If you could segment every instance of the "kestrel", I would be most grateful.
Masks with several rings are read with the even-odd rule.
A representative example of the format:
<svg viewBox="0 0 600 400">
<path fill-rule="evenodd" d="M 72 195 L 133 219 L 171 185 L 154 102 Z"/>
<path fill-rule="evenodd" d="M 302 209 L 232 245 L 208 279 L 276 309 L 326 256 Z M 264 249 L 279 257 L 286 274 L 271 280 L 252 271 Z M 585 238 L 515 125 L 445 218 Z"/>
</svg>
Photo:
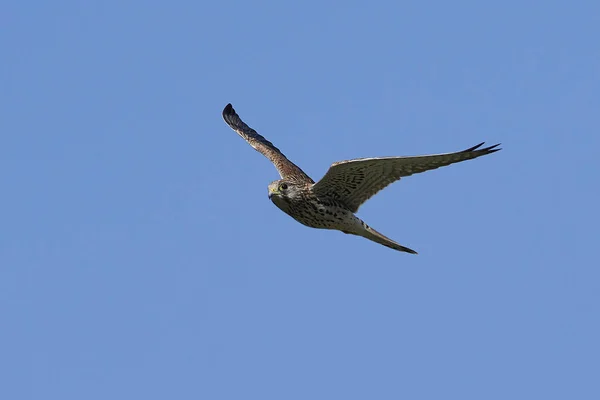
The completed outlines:
<svg viewBox="0 0 600 400">
<path fill-rule="evenodd" d="M 316 183 L 296 165 L 286 158 L 278 148 L 243 122 L 229 103 L 224 109 L 222 114 L 225 122 L 255 149 L 269 159 L 277 169 L 282 179 L 272 182 L 268 187 L 268 197 L 280 209 L 302 224 L 315 228 L 338 230 L 344 233 L 360 236 L 393 249 L 414 254 L 418 254 L 413 250 L 403 246 L 373 229 L 355 215 L 360 206 L 379 191 L 394 182 L 404 177 L 493 153 L 500 150 L 497 144 L 489 147 L 481 148 L 484 142 L 465 150 L 453 153 L 408 157 L 361 158 L 333 163 L 322 179 Z"/>
</svg>

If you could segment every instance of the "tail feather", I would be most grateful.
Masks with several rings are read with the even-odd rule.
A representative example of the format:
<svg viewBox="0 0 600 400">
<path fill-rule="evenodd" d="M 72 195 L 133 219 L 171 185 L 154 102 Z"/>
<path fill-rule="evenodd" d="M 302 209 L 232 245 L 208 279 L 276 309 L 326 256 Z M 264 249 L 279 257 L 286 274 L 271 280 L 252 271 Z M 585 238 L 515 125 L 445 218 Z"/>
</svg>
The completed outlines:
<svg viewBox="0 0 600 400">
<path fill-rule="evenodd" d="M 358 234 L 361 236 L 395 250 L 406 252 L 412 254 L 418 254 L 417 252 L 411 249 L 401 245 L 385 236 L 372 228 L 365 224 L 364 226 L 365 230 Z"/>
</svg>

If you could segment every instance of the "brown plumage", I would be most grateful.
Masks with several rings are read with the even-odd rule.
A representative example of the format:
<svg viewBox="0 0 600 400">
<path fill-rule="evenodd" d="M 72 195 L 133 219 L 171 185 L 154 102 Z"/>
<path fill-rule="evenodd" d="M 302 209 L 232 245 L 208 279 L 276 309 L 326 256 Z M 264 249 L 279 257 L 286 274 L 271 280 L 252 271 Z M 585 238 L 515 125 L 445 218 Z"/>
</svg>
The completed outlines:
<svg viewBox="0 0 600 400">
<path fill-rule="evenodd" d="M 331 165 L 324 177 L 316 183 L 297 166 L 287 159 L 279 149 L 243 122 L 229 103 L 223 111 L 223 117 L 226 123 L 254 148 L 268 158 L 276 167 L 282 179 L 272 182 L 269 186 L 269 197 L 277 207 L 304 225 L 315 228 L 340 230 L 344 233 L 358 235 L 393 249 L 415 254 L 415 251 L 401 245 L 371 228 L 354 214 L 362 204 L 382 189 L 403 177 L 486 155 L 500 150 L 497 145 L 481 148 L 483 143 L 459 152 L 425 156 L 405 157 L 364 158 L 337 162 Z"/>
</svg>

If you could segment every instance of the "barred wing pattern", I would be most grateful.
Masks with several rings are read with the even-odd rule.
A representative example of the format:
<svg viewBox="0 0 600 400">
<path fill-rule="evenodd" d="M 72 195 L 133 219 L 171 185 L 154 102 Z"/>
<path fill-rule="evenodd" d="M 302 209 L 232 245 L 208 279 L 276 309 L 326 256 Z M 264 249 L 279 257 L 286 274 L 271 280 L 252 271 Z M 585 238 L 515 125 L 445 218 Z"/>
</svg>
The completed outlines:
<svg viewBox="0 0 600 400">
<path fill-rule="evenodd" d="M 274 165 L 282 178 L 302 182 L 313 183 L 315 182 L 297 166 L 285 157 L 282 152 L 269 141 L 259 134 L 245 123 L 241 119 L 235 111 L 231 104 L 227 104 L 223 111 L 222 115 L 226 123 L 252 146 L 256 150 L 269 159 Z"/>
<path fill-rule="evenodd" d="M 332 197 L 340 201 L 353 212 L 357 211 L 360 206 L 379 191 L 401 178 L 463 161 L 469 160 L 498 151 L 499 144 L 480 149 L 484 142 L 463 151 L 452 153 L 411 157 L 400 157 L 366 158 L 337 162 L 333 164 L 322 179 L 312 186 L 313 192 L 316 196 Z"/>
</svg>

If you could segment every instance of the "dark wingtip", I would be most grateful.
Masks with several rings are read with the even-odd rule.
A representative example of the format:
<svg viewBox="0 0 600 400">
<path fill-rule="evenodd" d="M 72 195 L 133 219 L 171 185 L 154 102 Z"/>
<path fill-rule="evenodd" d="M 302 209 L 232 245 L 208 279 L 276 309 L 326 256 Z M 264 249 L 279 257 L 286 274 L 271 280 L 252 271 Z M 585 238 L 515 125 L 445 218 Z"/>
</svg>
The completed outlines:
<svg viewBox="0 0 600 400">
<path fill-rule="evenodd" d="M 485 151 L 488 155 L 489 154 L 502 150 L 501 148 L 496 148 L 502 144 L 499 143 L 494 145 L 493 145 L 483 149 L 481 149 L 481 151 Z"/>
<path fill-rule="evenodd" d="M 470 152 L 476 150 L 484 144 L 486 142 L 482 142 L 474 146 L 463 151 L 464 152 Z"/>
<path fill-rule="evenodd" d="M 416 251 L 404 246 L 401 246 L 400 244 L 400 248 L 394 247 L 391 248 L 395 248 L 393 249 L 397 250 L 408 253 L 417 255 L 418 253 Z"/>
<path fill-rule="evenodd" d="M 231 115 L 235 114 L 235 109 L 234 111 L 233 107 L 231 103 L 228 103 L 225 107 L 223 111 L 223 115 Z"/>
<path fill-rule="evenodd" d="M 501 148 L 497 148 L 495 147 L 500 146 L 500 143 L 487 147 L 483 148 L 479 148 L 486 142 L 482 142 L 474 146 L 463 151 L 465 153 L 475 151 L 479 152 L 483 152 L 485 154 L 490 154 L 497 151 L 501 150 Z"/>
</svg>

